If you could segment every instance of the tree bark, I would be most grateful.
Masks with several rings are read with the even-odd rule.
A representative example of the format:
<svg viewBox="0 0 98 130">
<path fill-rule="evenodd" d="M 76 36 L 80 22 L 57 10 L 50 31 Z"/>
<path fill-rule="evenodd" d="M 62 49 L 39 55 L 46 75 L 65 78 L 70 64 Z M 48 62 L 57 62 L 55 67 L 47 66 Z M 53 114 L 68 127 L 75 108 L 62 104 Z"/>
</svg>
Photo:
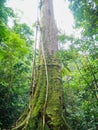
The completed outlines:
<svg viewBox="0 0 98 130">
<path fill-rule="evenodd" d="M 29 107 L 23 114 L 18 121 L 16 125 L 12 130 L 70 130 L 70 129 L 65 119 L 65 107 L 62 84 L 61 69 L 61 67 L 57 59 L 57 58 L 56 54 L 58 50 L 57 35 L 57 30 L 54 18 L 53 9 L 53 0 L 43 0 L 41 11 L 40 34 L 40 39 L 39 52 L 40 50 L 39 59 L 39 64 L 34 67 L 36 74 L 35 72 L 35 77 L 33 82 L 34 84 L 32 89 L 31 96 L 30 100 Z"/>
<path fill-rule="evenodd" d="M 50 55 L 55 55 L 58 49 L 57 36 L 57 29 L 54 18 L 53 8 L 53 4 L 52 1 L 54 0 L 43 0 L 43 2 L 41 12 L 41 21 L 40 23 L 41 35 L 40 50 L 44 49 L 45 53 L 45 56 Z"/>
</svg>

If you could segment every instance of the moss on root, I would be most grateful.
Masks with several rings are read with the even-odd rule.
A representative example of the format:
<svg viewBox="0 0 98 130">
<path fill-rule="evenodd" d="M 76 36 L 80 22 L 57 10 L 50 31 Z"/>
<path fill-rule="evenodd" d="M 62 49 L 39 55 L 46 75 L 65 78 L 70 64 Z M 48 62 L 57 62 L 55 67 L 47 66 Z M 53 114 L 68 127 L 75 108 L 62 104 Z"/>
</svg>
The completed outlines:
<svg viewBox="0 0 98 130">
<path fill-rule="evenodd" d="M 56 59 L 48 57 L 47 60 L 48 79 L 49 80 L 48 89 L 48 96 L 45 108 L 44 109 L 46 94 L 47 88 L 46 73 L 45 66 L 43 62 L 39 65 L 36 68 L 36 85 L 33 96 L 32 97 L 30 100 L 29 106 L 28 108 L 21 117 L 19 121 L 17 122 L 16 127 L 12 128 L 12 130 L 70 130 L 69 126 L 68 126 L 64 117 L 64 114 L 66 113 L 63 113 L 65 108 L 63 107 L 64 105 L 62 102 L 62 87 L 61 72 L 61 68 Z M 44 119 L 44 127 L 43 124 L 43 117 Z"/>
</svg>

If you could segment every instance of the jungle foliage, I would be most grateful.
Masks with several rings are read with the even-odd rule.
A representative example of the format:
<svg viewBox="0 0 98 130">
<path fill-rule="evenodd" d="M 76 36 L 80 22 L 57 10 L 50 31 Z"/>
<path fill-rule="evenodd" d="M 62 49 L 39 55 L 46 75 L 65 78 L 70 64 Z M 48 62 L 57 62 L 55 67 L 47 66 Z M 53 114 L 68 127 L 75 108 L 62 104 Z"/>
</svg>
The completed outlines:
<svg viewBox="0 0 98 130">
<path fill-rule="evenodd" d="M 62 75 L 63 73 L 63 81 L 65 93 L 65 98 L 68 117 L 69 123 L 71 126 L 73 130 L 80 130 L 78 129 L 85 130 L 97 130 L 98 128 L 98 37 L 98 8 L 98 2 L 95 0 L 80 0 L 82 1 L 76 0 L 68 0 L 70 1 L 70 5 L 69 6 L 73 14 L 75 20 L 75 24 L 74 28 L 77 30 L 81 30 L 80 36 L 66 36 L 66 34 L 60 35 L 59 37 L 61 41 L 63 49 L 64 43 L 70 42 L 71 44 L 67 50 L 60 50 L 59 55 L 61 62 L 63 66 Z"/>
<path fill-rule="evenodd" d="M 64 91 L 65 100 L 66 104 L 67 119 L 70 125 L 73 130 L 98 130 L 98 33 L 97 35 L 98 29 L 98 0 L 69 0 L 70 4 L 70 8 L 73 14 L 75 21 L 75 30 L 81 30 L 81 36 L 80 38 L 72 36 L 68 36 L 65 34 L 59 34 L 58 38 L 61 46 L 62 46 L 58 53 L 58 58 L 62 65 L 62 76 Z M 32 47 L 34 42 L 33 39 L 33 30 L 24 23 L 23 24 L 19 24 L 16 19 L 16 16 L 11 8 L 6 7 L 6 0 L 1 0 L 0 3 L 0 130 L 6 129 L 7 130 L 11 128 L 11 127 L 19 117 L 20 113 L 25 109 L 28 103 L 30 87 L 31 79 L 32 65 L 33 51 Z M 8 17 L 14 19 L 14 24 L 12 28 L 9 28 L 8 23 Z M 64 46 L 68 42 L 72 43 L 71 44 L 68 49 L 65 49 Z"/>
<path fill-rule="evenodd" d="M 0 128 L 3 129 L 9 129 L 19 116 L 21 112 L 25 107 L 27 105 L 29 94 L 29 89 L 31 77 L 31 66 L 33 54 L 32 52 L 33 38 L 33 31 L 25 24 L 20 24 L 16 22 L 18 21 L 12 21 L 15 22 L 13 27 L 11 28 L 9 28 L 8 23 L 8 19 L 9 17 L 13 19 L 15 19 L 16 16 L 14 14 L 12 9 L 7 7 L 6 8 L 5 2 L 6 1 L 2 0 L 0 2 Z"/>
</svg>

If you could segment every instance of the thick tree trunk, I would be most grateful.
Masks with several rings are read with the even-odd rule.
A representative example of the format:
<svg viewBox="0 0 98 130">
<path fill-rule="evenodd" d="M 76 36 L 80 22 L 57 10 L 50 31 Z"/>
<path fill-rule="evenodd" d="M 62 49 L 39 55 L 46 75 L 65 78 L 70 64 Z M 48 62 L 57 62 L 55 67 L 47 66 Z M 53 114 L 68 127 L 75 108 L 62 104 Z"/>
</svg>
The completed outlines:
<svg viewBox="0 0 98 130">
<path fill-rule="evenodd" d="M 50 55 L 55 55 L 58 49 L 57 36 L 57 29 L 54 18 L 53 10 L 53 6 L 52 1 L 54 0 L 43 0 L 43 3 L 41 11 L 41 21 L 40 25 L 41 33 L 41 37 L 40 50 L 43 50 L 44 48 L 45 56 Z"/>
<path fill-rule="evenodd" d="M 40 30 L 41 30 L 41 35 L 39 48 L 40 54 L 39 64 L 35 66 L 35 73 L 36 71 L 34 78 L 31 97 L 29 105 L 29 107 L 23 114 L 18 121 L 18 122 L 15 128 L 11 129 L 14 130 L 70 130 L 70 129 L 67 124 L 65 118 L 65 106 L 63 98 L 63 92 L 61 74 L 61 67 L 57 59 L 56 54 L 58 49 L 57 36 L 57 29 L 55 23 L 53 11 L 53 6 L 52 1 L 54 0 L 43 0 L 42 6 Z"/>
</svg>

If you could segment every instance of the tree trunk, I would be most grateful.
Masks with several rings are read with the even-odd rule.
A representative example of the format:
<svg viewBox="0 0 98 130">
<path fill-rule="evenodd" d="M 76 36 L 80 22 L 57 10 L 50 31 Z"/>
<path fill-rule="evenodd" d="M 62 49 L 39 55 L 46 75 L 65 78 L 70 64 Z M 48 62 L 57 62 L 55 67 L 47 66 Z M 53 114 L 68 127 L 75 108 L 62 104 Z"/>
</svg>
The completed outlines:
<svg viewBox="0 0 98 130">
<path fill-rule="evenodd" d="M 41 37 L 40 50 L 43 50 L 44 48 L 45 56 L 50 55 L 55 55 L 58 49 L 57 36 L 57 29 L 54 18 L 53 10 L 53 6 L 52 1 L 54 0 L 43 0 L 43 2 L 41 14 L 41 21 L 40 25 L 41 31 Z"/>
<path fill-rule="evenodd" d="M 40 50 L 39 59 L 39 64 L 34 67 L 35 71 L 35 78 L 33 78 L 34 80 L 32 84 L 33 84 L 29 106 L 29 107 L 23 114 L 18 121 L 15 128 L 11 129 L 14 130 L 70 130 L 70 129 L 65 119 L 65 104 L 63 98 L 63 92 L 61 74 L 61 67 L 57 59 L 56 54 L 58 49 L 57 36 L 57 30 L 54 18 L 53 10 L 53 6 L 52 1 L 54 0 L 43 0 L 41 11 L 41 16 L 40 29 L 41 33 L 40 35 L 40 39 L 39 52 Z"/>
</svg>

